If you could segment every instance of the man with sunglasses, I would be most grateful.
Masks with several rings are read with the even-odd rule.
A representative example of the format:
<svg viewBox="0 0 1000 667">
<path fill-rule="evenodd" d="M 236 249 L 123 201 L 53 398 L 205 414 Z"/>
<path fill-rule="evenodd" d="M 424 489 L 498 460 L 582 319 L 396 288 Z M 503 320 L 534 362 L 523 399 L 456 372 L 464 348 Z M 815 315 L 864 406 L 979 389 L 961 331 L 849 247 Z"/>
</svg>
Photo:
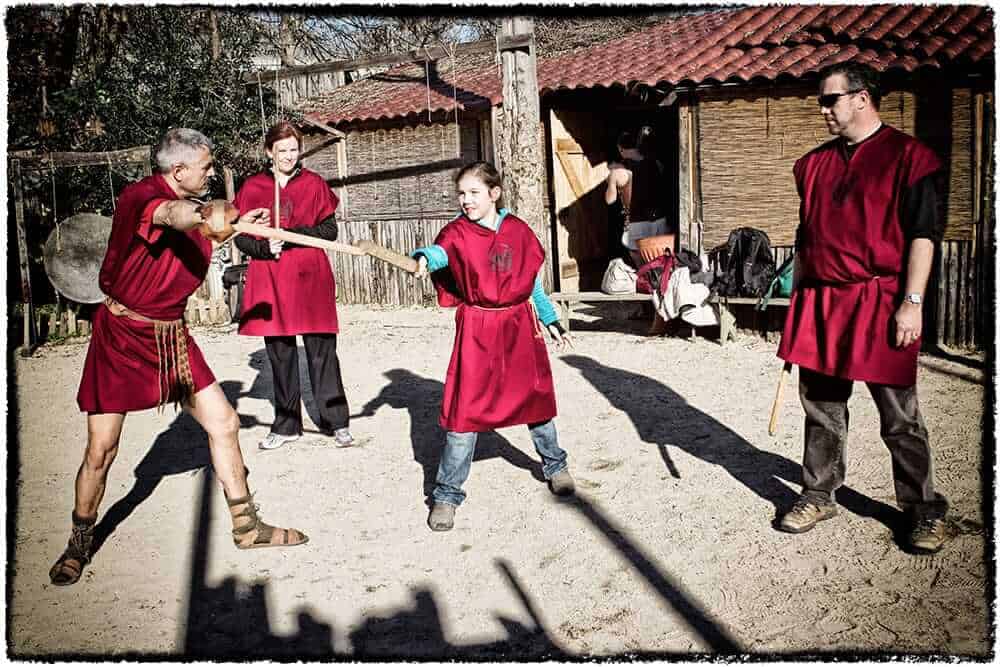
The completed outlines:
<svg viewBox="0 0 1000 667">
<path fill-rule="evenodd" d="M 821 72 L 819 106 L 833 139 L 798 159 L 793 170 L 801 201 L 796 243 L 796 282 L 777 356 L 800 367 L 800 398 L 805 411 L 804 491 L 778 525 L 785 532 L 802 533 L 837 514 L 834 492 L 844 483 L 848 414 L 847 403 L 854 381 L 865 381 L 879 411 L 882 436 L 890 452 L 897 501 L 912 522 L 908 546 L 915 552 L 934 553 L 947 542 L 946 499 L 934 491 L 931 454 L 926 429 L 919 410 L 915 384 L 922 323 L 922 303 L 935 248 L 943 236 L 943 223 L 938 214 L 934 180 L 942 164 L 932 151 L 916 139 L 882 123 L 879 116 L 880 92 L 878 73 L 863 64 L 843 63 Z"/>
</svg>

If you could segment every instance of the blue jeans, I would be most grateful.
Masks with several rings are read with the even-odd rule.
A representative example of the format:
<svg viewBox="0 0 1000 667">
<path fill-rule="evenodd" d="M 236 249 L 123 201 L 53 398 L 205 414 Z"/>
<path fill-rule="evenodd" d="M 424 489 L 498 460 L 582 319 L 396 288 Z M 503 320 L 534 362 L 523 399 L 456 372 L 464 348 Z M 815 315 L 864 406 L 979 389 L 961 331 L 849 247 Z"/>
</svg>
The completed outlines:
<svg viewBox="0 0 1000 667">
<path fill-rule="evenodd" d="M 478 436 L 478 432 L 453 432 L 449 431 L 437 473 L 436 482 L 432 495 L 433 501 L 459 506 L 467 495 L 461 488 L 469 475 Z M 529 425 L 529 432 L 536 449 L 542 460 L 544 477 L 548 479 L 567 468 L 567 453 L 559 447 L 554 421 L 550 420 L 542 423 Z"/>
</svg>

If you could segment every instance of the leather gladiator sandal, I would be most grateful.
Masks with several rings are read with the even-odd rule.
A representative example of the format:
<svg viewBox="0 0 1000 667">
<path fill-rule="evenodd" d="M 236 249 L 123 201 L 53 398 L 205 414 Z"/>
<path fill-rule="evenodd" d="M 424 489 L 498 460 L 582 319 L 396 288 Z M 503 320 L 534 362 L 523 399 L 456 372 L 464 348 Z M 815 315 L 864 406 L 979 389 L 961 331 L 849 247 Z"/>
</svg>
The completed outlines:
<svg viewBox="0 0 1000 667">
<path fill-rule="evenodd" d="M 96 521 L 96 517 L 92 519 L 83 519 L 77 516 L 74 511 L 72 515 L 72 532 L 66 549 L 50 570 L 50 580 L 53 585 L 62 586 L 74 584 L 80 579 L 83 569 L 90 561 L 92 551 Z"/>
<path fill-rule="evenodd" d="M 233 528 L 232 533 L 235 547 L 239 549 L 251 549 L 271 547 L 289 547 L 307 543 L 309 538 L 303 533 L 296 529 L 275 527 L 263 522 L 258 515 L 259 507 L 253 501 L 253 494 L 240 498 L 232 499 L 226 498 L 233 522 Z"/>
</svg>

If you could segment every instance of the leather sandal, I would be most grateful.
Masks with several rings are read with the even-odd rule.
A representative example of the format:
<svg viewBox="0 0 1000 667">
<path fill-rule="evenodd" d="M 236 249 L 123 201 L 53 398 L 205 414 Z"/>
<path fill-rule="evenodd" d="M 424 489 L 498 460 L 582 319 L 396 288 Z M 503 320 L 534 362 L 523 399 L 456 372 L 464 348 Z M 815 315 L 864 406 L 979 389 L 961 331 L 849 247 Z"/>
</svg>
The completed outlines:
<svg viewBox="0 0 1000 667">
<path fill-rule="evenodd" d="M 49 571 L 51 584 L 59 586 L 72 585 L 79 581 L 84 568 L 90 561 L 94 538 L 96 519 L 86 520 L 81 519 L 73 513 L 72 518 L 73 523 L 71 535 L 66 549 Z"/>
<path fill-rule="evenodd" d="M 234 526 L 232 532 L 234 544 L 240 550 L 273 547 L 289 547 L 307 543 L 309 538 L 298 529 L 280 528 L 267 524 L 261 520 L 258 514 L 259 508 L 253 501 L 253 493 L 245 497 L 234 499 L 226 499 L 230 510 Z M 235 510 L 242 505 L 242 510 Z M 242 519 L 241 526 L 237 523 Z"/>
</svg>

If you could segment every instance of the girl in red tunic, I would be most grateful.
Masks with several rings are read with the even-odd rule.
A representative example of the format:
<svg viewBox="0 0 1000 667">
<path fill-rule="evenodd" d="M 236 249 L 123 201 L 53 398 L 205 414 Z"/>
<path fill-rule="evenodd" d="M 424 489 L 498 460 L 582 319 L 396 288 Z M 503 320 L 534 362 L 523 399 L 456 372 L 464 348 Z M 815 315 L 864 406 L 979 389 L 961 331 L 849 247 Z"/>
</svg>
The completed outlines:
<svg viewBox="0 0 1000 667">
<path fill-rule="evenodd" d="M 335 281 L 327 255 L 320 249 L 244 236 L 235 241 L 240 250 L 252 258 L 247 272 L 239 328 L 241 335 L 263 336 L 274 379 L 275 415 L 271 431 L 259 445 L 262 450 L 274 449 L 299 438 L 302 432 L 301 400 L 296 335 L 302 336 L 308 363 L 309 380 L 315 397 L 321 431 L 332 436 L 337 446 L 349 446 L 355 443 L 348 428 L 349 414 L 336 347 L 338 328 Z M 290 124 L 283 121 L 271 127 L 265 138 L 265 150 L 273 165 L 273 170 L 261 172 L 247 179 L 236 196 L 235 203 L 240 212 L 260 207 L 274 208 L 275 177 L 279 186 L 280 212 L 272 212 L 273 219 L 280 219 L 280 226 L 300 234 L 332 240 L 337 236 L 335 212 L 339 200 L 320 176 L 298 164 L 303 135 Z"/>
<path fill-rule="evenodd" d="M 548 356 L 539 320 L 562 347 L 571 343 L 542 287 L 539 274 L 545 252 L 528 224 L 497 206 L 501 195 L 500 178 L 494 166 L 480 161 L 463 168 L 456 177 L 459 204 L 464 212 L 440 231 L 433 246 L 418 249 L 410 254 L 419 259 L 420 275 L 431 271 L 441 307 L 457 306 L 455 343 L 447 374 L 440 421 L 447 434 L 433 494 L 434 504 L 428 522 L 432 530 L 450 530 L 455 511 L 466 496 L 461 487 L 468 476 L 479 432 L 519 424 L 527 424 L 552 492 L 562 496 L 574 493 L 574 483 L 566 465 L 567 453 L 559 447 L 555 426 L 556 405 Z"/>
</svg>

